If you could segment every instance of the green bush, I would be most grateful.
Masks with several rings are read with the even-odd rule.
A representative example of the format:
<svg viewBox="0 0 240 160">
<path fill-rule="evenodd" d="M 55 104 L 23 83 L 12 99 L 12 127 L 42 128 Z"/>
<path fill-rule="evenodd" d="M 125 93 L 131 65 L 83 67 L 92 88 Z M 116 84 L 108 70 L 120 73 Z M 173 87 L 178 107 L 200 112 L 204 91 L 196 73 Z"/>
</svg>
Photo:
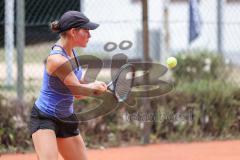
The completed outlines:
<svg viewBox="0 0 240 160">
<path fill-rule="evenodd" d="M 194 51 L 190 53 L 186 52 L 179 53 L 176 57 L 178 61 L 178 66 L 174 69 L 173 74 L 174 77 L 177 82 L 180 81 L 190 81 L 202 79 L 220 79 L 224 78 L 225 74 L 227 74 L 226 69 L 226 65 L 223 57 L 216 53 L 211 52 L 203 50 L 204 51 Z"/>
<path fill-rule="evenodd" d="M 196 80 L 191 83 L 186 82 L 184 83 L 179 83 L 174 92 L 163 97 L 159 101 L 160 107 L 158 112 L 165 113 L 172 113 L 171 117 L 172 116 L 178 114 L 184 115 L 186 119 L 174 120 L 165 119 L 158 123 L 158 136 L 163 139 L 173 140 L 180 139 L 192 139 L 208 137 L 212 137 L 216 138 L 220 137 L 237 136 L 240 130 L 239 116 L 240 112 L 240 106 L 239 89 L 234 86 L 230 85 L 219 80 Z"/>
<path fill-rule="evenodd" d="M 0 95 L 0 152 L 13 151 L 17 151 L 28 148 L 31 144 L 29 131 L 28 130 L 27 124 L 29 112 L 29 105 L 20 101 L 16 99 L 8 99 Z"/>
</svg>

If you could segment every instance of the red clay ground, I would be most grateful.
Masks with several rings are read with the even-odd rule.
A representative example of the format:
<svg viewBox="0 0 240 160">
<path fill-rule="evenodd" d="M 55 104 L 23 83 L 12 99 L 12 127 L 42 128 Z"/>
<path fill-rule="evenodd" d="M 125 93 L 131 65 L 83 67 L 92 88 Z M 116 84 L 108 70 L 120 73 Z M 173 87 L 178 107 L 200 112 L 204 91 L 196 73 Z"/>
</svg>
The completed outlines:
<svg viewBox="0 0 240 160">
<path fill-rule="evenodd" d="M 190 143 L 168 144 L 162 144 L 142 146 L 131 147 L 117 148 L 113 148 L 102 150 L 89 150 L 88 152 L 89 156 L 89 160 L 240 160 L 240 141 L 223 141 L 219 142 L 200 142 Z M 25 154 L 5 155 L 1 155 L 0 160 L 37 160 L 36 155 L 32 153 L 33 154 Z"/>
</svg>

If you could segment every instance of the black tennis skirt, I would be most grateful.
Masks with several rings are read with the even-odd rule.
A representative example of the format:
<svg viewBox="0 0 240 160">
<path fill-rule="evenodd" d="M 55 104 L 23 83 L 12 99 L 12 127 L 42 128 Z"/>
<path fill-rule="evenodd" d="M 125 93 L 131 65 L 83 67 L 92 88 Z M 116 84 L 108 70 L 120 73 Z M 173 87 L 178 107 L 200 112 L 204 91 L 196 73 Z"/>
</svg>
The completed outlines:
<svg viewBox="0 0 240 160">
<path fill-rule="evenodd" d="M 57 138 L 65 138 L 75 136 L 79 134 L 80 132 L 78 126 L 79 126 L 79 122 L 75 114 L 72 114 L 71 116 L 64 118 L 59 119 L 52 116 L 46 114 L 39 110 L 35 104 L 34 105 L 31 112 L 29 126 L 30 133 L 32 136 L 32 134 L 40 129 L 50 129 L 54 131 L 56 135 Z"/>
</svg>

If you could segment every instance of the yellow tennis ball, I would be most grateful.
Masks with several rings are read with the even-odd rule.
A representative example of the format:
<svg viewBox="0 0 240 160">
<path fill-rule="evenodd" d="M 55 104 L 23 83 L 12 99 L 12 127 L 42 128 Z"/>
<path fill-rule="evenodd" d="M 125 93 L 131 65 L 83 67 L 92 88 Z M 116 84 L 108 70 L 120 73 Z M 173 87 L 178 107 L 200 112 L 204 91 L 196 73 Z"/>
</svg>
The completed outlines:
<svg viewBox="0 0 240 160">
<path fill-rule="evenodd" d="M 174 57 L 169 57 L 167 60 L 167 64 L 169 68 L 174 68 L 177 64 L 177 59 Z"/>
</svg>

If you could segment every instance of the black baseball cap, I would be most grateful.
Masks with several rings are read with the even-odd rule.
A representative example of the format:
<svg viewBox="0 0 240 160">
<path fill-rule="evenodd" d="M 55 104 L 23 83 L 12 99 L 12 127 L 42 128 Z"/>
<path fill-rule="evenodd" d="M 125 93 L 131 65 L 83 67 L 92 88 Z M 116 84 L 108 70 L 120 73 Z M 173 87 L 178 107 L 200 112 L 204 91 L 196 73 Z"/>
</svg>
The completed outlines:
<svg viewBox="0 0 240 160">
<path fill-rule="evenodd" d="M 91 22 L 90 21 L 84 14 L 78 11 L 66 11 L 61 17 L 59 21 L 59 25 L 60 29 L 59 33 L 66 31 L 72 28 L 82 28 L 92 30 L 96 29 L 99 25 L 99 24 Z"/>
</svg>

